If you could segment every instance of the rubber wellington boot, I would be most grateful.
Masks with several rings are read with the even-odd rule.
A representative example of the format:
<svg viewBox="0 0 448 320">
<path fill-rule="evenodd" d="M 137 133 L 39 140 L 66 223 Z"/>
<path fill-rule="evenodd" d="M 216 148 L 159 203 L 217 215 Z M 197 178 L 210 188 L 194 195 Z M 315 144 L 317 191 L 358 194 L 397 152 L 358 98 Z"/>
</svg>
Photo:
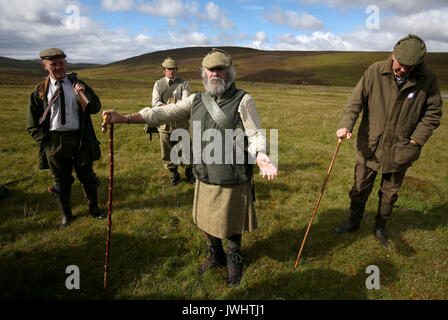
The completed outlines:
<svg viewBox="0 0 448 320">
<path fill-rule="evenodd" d="M 60 226 L 59 224 L 59 229 L 63 229 L 69 225 L 69 224 L 75 220 L 75 218 L 72 214 L 71 207 L 71 188 L 64 188 L 53 186 L 48 188 L 48 191 L 55 197 L 58 204 L 61 210 L 62 216 L 62 220 Z"/>
<path fill-rule="evenodd" d="M 366 204 L 367 203 L 362 203 L 351 201 L 350 208 L 350 213 L 349 220 L 345 223 L 342 225 L 335 228 L 334 231 L 336 233 L 343 233 L 352 232 L 358 229 L 363 216 Z"/>
<path fill-rule="evenodd" d="M 391 216 L 392 211 L 393 207 L 393 204 L 385 203 L 381 201 L 381 197 L 380 197 L 378 205 L 378 212 L 376 217 L 375 218 L 376 223 L 375 224 L 375 229 L 374 234 L 377 239 L 384 247 L 388 248 L 390 247 L 390 243 L 387 238 L 386 233 L 386 219 Z"/>
<path fill-rule="evenodd" d="M 98 182 L 96 181 L 88 184 L 83 184 L 83 190 L 89 206 L 89 213 L 94 217 L 99 219 L 103 219 L 107 216 L 106 215 L 103 210 L 101 210 L 98 206 L 98 196 L 97 194 Z"/>
</svg>

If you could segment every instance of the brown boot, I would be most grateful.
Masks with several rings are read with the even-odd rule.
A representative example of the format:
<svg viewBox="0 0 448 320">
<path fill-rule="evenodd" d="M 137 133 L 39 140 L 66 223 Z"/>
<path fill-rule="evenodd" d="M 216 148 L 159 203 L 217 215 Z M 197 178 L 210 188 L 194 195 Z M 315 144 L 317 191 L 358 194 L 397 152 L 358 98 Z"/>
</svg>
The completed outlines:
<svg viewBox="0 0 448 320">
<path fill-rule="evenodd" d="M 226 256 L 222 246 L 222 242 L 221 239 L 213 237 L 208 237 L 207 242 L 208 248 L 207 248 L 205 256 L 209 256 L 205 262 L 199 268 L 197 273 L 202 274 L 209 269 L 215 269 L 221 267 L 226 266 Z"/>
</svg>

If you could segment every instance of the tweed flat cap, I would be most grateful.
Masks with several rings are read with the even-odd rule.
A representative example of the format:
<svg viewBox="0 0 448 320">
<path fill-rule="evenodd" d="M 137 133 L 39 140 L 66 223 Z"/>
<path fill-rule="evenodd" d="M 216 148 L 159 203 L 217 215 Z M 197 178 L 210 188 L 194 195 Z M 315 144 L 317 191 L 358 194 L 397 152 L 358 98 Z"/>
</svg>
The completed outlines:
<svg viewBox="0 0 448 320">
<path fill-rule="evenodd" d="M 404 65 L 413 66 L 421 63 L 426 53 L 426 46 L 424 41 L 419 37 L 410 33 L 408 36 L 398 41 L 394 48 L 394 53 L 395 57 L 400 64 Z"/>
<path fill-rule="evenodd" d="M 57 48 L 49 48 L 40 52 L 40 58 L 43 59 L 47 59 L 58 58 L 60 57 L 65 58 L 66 56 L 66 54 L 61 50 Z"/>
<path fill-rule="evenodd" d="M 202 66 L 208 69 L 219 67 L 228 67 L 232 65 L 232 60 L 230 54 L 229 54 L 223 50 L 217 49 L 218 48 L 214 48 L 203 58 L 202 65 Z"/>
<path fill-rule="evenodd" d="M 174 59 L 170 57 L 166 57 L 162 62 L 162 67 L 171 69 L 173 68 L 177 68 L 177 63 Z"/>
</svg>

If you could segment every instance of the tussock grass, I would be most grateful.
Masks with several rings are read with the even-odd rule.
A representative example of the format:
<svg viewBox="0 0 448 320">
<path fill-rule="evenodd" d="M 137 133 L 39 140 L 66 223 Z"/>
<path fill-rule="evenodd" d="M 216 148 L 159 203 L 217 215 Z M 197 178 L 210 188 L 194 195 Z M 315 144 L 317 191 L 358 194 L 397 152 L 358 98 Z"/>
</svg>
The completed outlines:
<svg viewBox="0 0 448 320">
<path fill-rule="evenodd" d="M 388 228 L 393 249 L 383 249 L 373 237 L 374 217 L 376 213 L 378 182 L 367 204 L 366 215 L 359 230 L 354 234 L 336 235 L 331 230 L 347 218 L 348 194 L 353 178 L 354 155 L 353 140 L 343 142 L 297 270 L 292 269 L 336 145 L 335 133 L 350 89 L 264 86 L 256 83 L 238 82 L 238 86 L 251 94 L 255 99 L 264 129 L 279 129 L 279 176 L 272 183 L 255 176 L 259 230 L 243 236 L 243 253 L 245 269 L 241 286 L 230 289 L 223 280 L 225 269 L 208 272 L 201 278 L 195 271 L 204 260 L 205 242 L 201 233 L 193 223 L 191 215 L 194 187 L 186 184 L 184 172 L 181 168 L 182 181 L 177 188 L 167 188 L 168 172 L 162 168 L 158 135 L 150 142 L 141 125 L 115 125 L 115 185 L 109 279 L 109 296 L 115 299 L 448 299 L 447 257 L 448 231 L 447 127 L 445 120 L 424 148 L 420 160 L 409 170 Z M 56 230 L 61 216 L 55 202 L 45 189 L 52 184 L 50 172 L 37 170 L 37 148 L 25 129 L 25 112 L 33 85 L 2 85 L 0 89 L 1 112 L 0 157 L 0 178 L 1 184 L 31 174 L 32 179 L 10 187 L 10 197 L 0 201 L 0 298 L 8 299 L 102 299 L 103 272 L 107 222 L 90 218 L 80 184 L 76 180 L 72 193 L 73 213 L 79 218 L 63 231 Z M 118 81 L 110 83 L 102 78 L 94 78 L 90 70 L 81 70 L 78 75 L 92 85 L 101 98 L 104 109 L 113 108 L 123 113 L 133 112 L 149 104 L 152 84 L 148 80 Z M 100 131 L 101 115 L 93 115 L 103 154 L 93 167 L 100 178 L 99 199 L 101 207 L 106 208 L 109 170 L 108 159 L 108 136 Z M 81 290 L 66 290 L 65 267 L 77 264 L 81 273 Z M 366 267 L 377 264 L 381 273 L 381 290 L 366 290 Z M 192 92 L 201 90 L 201 82 L 192 81 Z"/>
</svg>

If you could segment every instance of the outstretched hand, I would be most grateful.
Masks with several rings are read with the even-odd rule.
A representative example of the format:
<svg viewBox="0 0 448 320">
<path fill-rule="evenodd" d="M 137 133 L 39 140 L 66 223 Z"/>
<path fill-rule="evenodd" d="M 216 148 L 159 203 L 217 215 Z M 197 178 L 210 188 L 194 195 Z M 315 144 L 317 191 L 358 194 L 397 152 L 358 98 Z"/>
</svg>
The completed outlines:
<svg viewBox="0 0 448 320">
<path fill-rule="evenodd" d="M 109 115 L 108 121 L 107 122 L 108 124 L 117 123 L 121 123 L 126 122 L 126 118 L 118 113 L 114 110 L 104 110 L 102 113 L 103 120 L 106 114 Z"/>
<path fill-rule="evenodd" d="M 271 161 L 271 160 L 267 154 L 259 152 L 257 156 L 256 161 L 257 164 L 260 169 L 263 178 L 267 176 L 269 180 L 273 180 L 277 175 L 277 169 Z"/>
</svg>

